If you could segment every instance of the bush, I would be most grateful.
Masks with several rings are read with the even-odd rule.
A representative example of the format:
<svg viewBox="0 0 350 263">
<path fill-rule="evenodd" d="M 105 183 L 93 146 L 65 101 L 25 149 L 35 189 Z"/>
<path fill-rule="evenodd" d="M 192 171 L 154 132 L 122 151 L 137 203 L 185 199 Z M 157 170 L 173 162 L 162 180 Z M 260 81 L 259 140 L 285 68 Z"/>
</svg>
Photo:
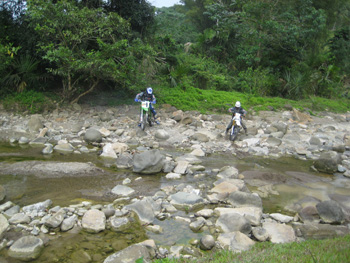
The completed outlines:
<svg viewBox="0 0 350 263">
<path fill-rule="evenodd" d="M 47 97 L 42 93 L 31 90 L 18 93 L 10 94 L 4 99 L 3 104 L 6 110 L 20 112 L 28 111 L 30 114 L 39 113 L 51 109 L 54 107 L 52 100 Z"/>
</svg>

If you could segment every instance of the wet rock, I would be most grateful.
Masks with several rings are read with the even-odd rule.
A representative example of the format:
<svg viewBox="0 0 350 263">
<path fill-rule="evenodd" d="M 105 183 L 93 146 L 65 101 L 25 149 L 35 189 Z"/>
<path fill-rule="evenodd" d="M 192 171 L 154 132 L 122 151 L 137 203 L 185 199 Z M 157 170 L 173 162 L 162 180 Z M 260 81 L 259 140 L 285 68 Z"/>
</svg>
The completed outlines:
<svg viewBox="0 0 350 263">
<path fill-rule="evenodd" d="M 9 225 L 8 221 L 5 216 L 4 217 L 1 213 L 0 215 L 0 238 L 2 238 L 5 233 L 8 229 Z"/>
<path fill-rule="evenodd" d="M 47 199 L 47 200 L 43 202 L 39 202 L 31 205 L 25 206 L 22 209 L 24 212 L 29 213 L 33 211 L 44 211 L 48 209 L 52 204 L 52 201 L 49 199 Z"/>
<path fill-rule="evenodd" d="M 314 165 L 317 170 L 321 172 L 329 173 L 333 173 L 337 172 L 338 163 L 339 165 L 341 162 L 340 156 L 337 152 L 333 151 L 329 151 L 329 152 L 322 153 L 319 159 L 315 161 Z"/>
<path fill-rule="evenodd" d="M 105 230 L 106 220 L 105 214 L 101 211 L 94 209 L 90 209 L 92 210 L 88 210 L 84 215 L 82 219 L 82 227 L 88 232 L 93 233 L 97 233 L 102 231 Z"/>
<path fill-rule="evenodd" d="M 328 200 L 330 201 L 323 201 L 316 205 L 316 209 L 317 209 L 319 215 L 323 221 L 323 222 L 333 224 L 340 224 L 344 222 L 345 218 L 342 209 L 338 203 L 332 200 Z"/>
<path fill-rule="evenodd" d="M 0 202 L 4 200 L 6 196 L 6 192 L 5 188 L 1 185 L 0 186 Z"/>
<path fill-rule="evenodd" d="M 91 128 L 86 131 L 84 136 L 84 140 L 89 143 L 98 142 L 96 143 L 102 142 L 102 135 L 98 130 Z"/>
<path fill-rule="evenodd" d="M 211 235 L 206 235 L 202 237 L 201 236 L 200 243 L 200 248 L 203 250 L 212 250 L 210 249 L 214 248 L 215 244 L 215 240 L 213 236 Z"/>
<path fill-rule="evenodd" d="M 138 243 L 140 244 L 135 244 L 128 247 L 122 250 L 107 257 L 103 262 L 104 263 L 121 263 L 119 262 L 128 263 L 133 263 L 137 261 L 138 259 L 142 258 L 143 262 L 146 263 L 151 263 L 154 258 L 155 258 L 156 254 L 156 250 L 154 247 L 142 244 Z"/>
<path fill-rule="evenodd" d="M 228 179 L 231 178 L 238 179 L 239 170 L 234 167 L 230 166 L 226 166 L 222 168 L 221 168 L 218 174 L 217 175 L 218 178 L 224 178 Z"/>
<path fill-rule="evenodd" d="M 31 220 L 29 216 L 24 214 L 25 213 L 18 213 L 16 214 L 15 214 L 7 221 L 11 224 L 29 224 Z"/>
<path fill-rule="evenodd" d="M 120 231 L 124 230 L 130 226 L 130 222 L 128 218 L 126 217 L 116 217 L 114 216 L 110 218 L 110 225 L 112 230 L 116 231 Z"/>
<path fill-rule="evenodd" d="M 8 251 L 8 255 L 13 258 L 18 259 L 22 261 L 30 261 L 35 259 L 39 257 L 42 250 L 44 246 L 44 243 L 40 238 L 32 236 L 24 236 L 19 239 L 12 244 Z"/>
<path fill-rule="evenodd" d="M 181 174 L 185 174 L 188 166 L 189 164 L 189 162 L 187 161 L 179 161 L 176 166 L 174 170 L 174 173 Z"/>
<path fill-rule="evenodd" d="M 65 143 L 63 144 L 59 144 L 54 147 L 54 150 L 62 153 L 70 153 L 74 151 L 74 147 L 69 143 Z"/>
<path fill-rule="evenodd" d="M 45 144 L 45 147 L 42 151 L 42 153 L 46 155 L 46 154 L 50 154 L 53 153 L 53 145 L 51 144 Z"/>
<path fill-rule="evenodd" d="M 31 140 L 26 137 L 23 136 L 19 138 L 21 139 L 18 140 L 18 142 L 20 145 L 28 144 L 30 141 Z"/>
<path fill-rule="evenodd" d="M 111 191 L 111 193 L 116 195 L 119 196 L 126 197 L 131 195 L 135 193 L 135 190 L 127 186 L 122 185 L 118 185 L 114 187 Z"/>
<path fill-rule="evenodd" d="M 45 226 L 47 226 L 49 228 L 55 228 L 60 226 L 66 215 L 66 213 L 64 209 L 61 209 L 55 213 L 45 222 Z"/>
<path fill-rule="evenodd" d="M 253 194 L 240 191 L 235 191 L 230 194 L 228 198 L 228 202 L 234 207 L 250 207 L 254 206 L 255 207 L 262 208 L 262 201 L 260 197 L 256 194 Z"/>
<path fill-rule="evenodd" d="M 19 213 L 20 209 L 21 208 L 17 205 L 15 205 L 13 206 L 5 211 L 4 210 L 4 215 L 8 218 L 9 218 L 18 213 Z"/>
<path fill-rule="evenodd" d="M 161 208 L 161 206 L 157 203 L 150 197 L 147 197 L 142 200 L 138 201 L 137 201 L 129 205 L 125 206 L 125 209 L 134 211 L 138 216 L 140 221 L 143 223 L 152 223 L 155 219 L 155 215 L 159 213 Z"/>
<path fill-rule="evenodd" d="M 319 222 L 320 218 L 318 212 L 316 208 L 316 206 L 306 206 L 300 210 L 298 214 L 300 218 L 303 222 L 312 221 L 310 222 L 314 221 Z"/>
<path fill-rule="evenodd" d="M 77 221 L 78 220 L 77 215 L 73 215 L 71 216 L 70 216 L 66 218 L 62 221 L 61 228 L 60 226 L 61 231 L 65 232 L 68 231 L 73 228 Z"/>
<path fill-rule="evenodd" d="M 161 154 L 159 150 L 151 150 L 135 154 L 134 158 L 133 159 L 133 172 L 141 173 L 146 174 L 153 174 L 157 173 L 161 171 L 164 165 L 165 159 L 165 155 Z"/>
<path fill-rule="evenodd" d="M 123 153 L 117 158 L 116 162 L 117 168 L 122 169 L 127 169 L 132 167 L 133 163 L 133 156 L 129 153 Z"/>
<path fill-rule="evenodd" d="M 171 201 L 170 202 L 176 207 L 184 208 L 188 208 L 190 209 L 200 205 L 204 204 L 204 199 L 198 195 L 191 193 L 183 192 L 179 192 L 175 194 L 174 194 L 169 197 Z"/>
<path fill-rule="evenodd" d="M 335 237 L 340 236 L 349 235 L 350 231 L 348 227 L 343 225 L 317 224 L 319 223 L 313 222 L 306 222 L 305 224 L 297 223 L 293 223 L 293 227 L 296 231 L 300 232 L 302 237 L 306 239 L 322 239 Z"/>
<path fill-rule="evenodd" d="M 218 207 L 214 209 L 215 214 L 219 215 L 220 216 L 224 214 L 230 214 L 235 213 L 240 215 L 244 217 L 249 221 L 251 225 L 256 226 L 260 225 L 261 224 L 262 214 L 262 209 L 257 207 L 251 207 L 231 208 L 226 208 Z"/>
<path fill-rule="evenodd" d="M 206 220 L 202 217 L 198 217 L 194 222 L 190 223 L 190 225 L 189 226 L 192 231 L 197 232 L 201 230 L 205 225 L 206 224 Z"/>
</svg>

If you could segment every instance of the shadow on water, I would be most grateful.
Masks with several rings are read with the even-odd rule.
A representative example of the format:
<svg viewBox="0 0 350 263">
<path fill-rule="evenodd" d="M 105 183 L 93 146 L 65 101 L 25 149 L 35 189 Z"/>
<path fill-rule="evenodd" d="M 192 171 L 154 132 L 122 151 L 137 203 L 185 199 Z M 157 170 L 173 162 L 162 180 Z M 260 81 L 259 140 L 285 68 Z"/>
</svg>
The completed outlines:
<svg viewBox="0 0 350 263">
<path fill-rule="evenodd" d="M 316 173 L 310 169 L 312 162 L 298 160 L 291 158 L 270 159 L 253 157 L 239 158 L 232 155 L 220 154 L 213 154 L 203 158 L 202 165 L 206 167 L 203 177 L 195 177 L 191 175 L 182 176 L 180 180 L 167 180 L 163 174 L 146 176 L 133 173 L 131 170 L 119 170 L 99 157 L 97 153 L 83 154 L 53 154 L 47 157 L 41 154 L 42 147 L 26 146 L 22 147 L 5 144 L 0 144 L 0 162 L 17 162 L 28 161 L 91 162 L 104 169 L 105 173 L 101 175 L 84 177 L 39 178 L 34 175 L 27 176 L 14 174 L 0 175 L 0 183 L 6 190 L 6 199 L 2 202 L 11 201 L 18 205 L 23 206 L 51 199 L 54 206 L 67 206 L 85 201 L 89 201 L 95 204 L 105 204 L 113 202 L 115 197 L 110 194 L 111 189 L 128 177 L 132 182 L 129 186 L 137 191 L 139 196 L 152 196 L 164 186 L 173 185 L 191 185 L 197 189 L 200 185 L 206 185 L 206 189 L 212 188 L 212 183 L 218 178 L 210 171 L 227 166 L 235 166 L 243 176 L 248 188 L 262 196 L 264 212 L 280 212 L 293 215 L 293 204 L 303 198 L 309 196 L 322 200 L 328 200 L 330 194 L 349 194 L 350 183 L 341 175 L 329 175 Z M 165 246 L 187 244 L 190 239 L 198 239 L 207 232 L 196 233 L 192 232 L 187 224 L 171 219 L 153 222 L 163 228 L 163 233 L 157 234 L 147 231 L 139 224 L 135 224 L 128 232 L 116 233 L 108 230 L 98 234 L 89 234 L 82 231 L 78 232 L 62 233 L 46 237 L 52 240 L 44 250 L 43 254 L 35 262 L 73 262 L 75 258 L 84 257 L 89 253 L 92 262 L 101 262 L 109 255 L 133 243 L 150 238 L 154 239 L 157 244 Z M 7 259 L 3 262 L 17 263 L 17 261 L 6 257 L 6 248 L 0 252 L 0 263 L 2 259 L 1 255 Z M 187 214 L 183 211 L 178 211 L 175 215 L 187 217 L 194 215 L 193 211 Z M 175 157 L 184 154 L 177 152 L 169 153 Z M 134 180 L 141 176 L 142 180 Z"/>
</svg>

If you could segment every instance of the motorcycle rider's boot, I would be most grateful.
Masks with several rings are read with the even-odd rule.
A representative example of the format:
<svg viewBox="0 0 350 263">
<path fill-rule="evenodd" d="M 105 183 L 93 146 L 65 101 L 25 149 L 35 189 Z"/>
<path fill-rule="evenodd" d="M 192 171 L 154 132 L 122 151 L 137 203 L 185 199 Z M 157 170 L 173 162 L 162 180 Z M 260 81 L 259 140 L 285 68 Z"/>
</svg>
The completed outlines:
<svg viewBox="0 0 350 263">
<path fill-rule="evenodd" d="M 154 122 L 158 125 L 161 123 L 156 119 L 159 117 L 154 116 Z"/>
<path fill-rule="evenodd" d="M 229 130 L 230 129 L 226 129 L 225 131 L 225 135 L 227 135 Z"/>
<path fill-rule="evenodd" d="M 245 131 L 245 135 L 247 135 L 247 128 L 245 128 L 244 131 Z"/>
</svg>

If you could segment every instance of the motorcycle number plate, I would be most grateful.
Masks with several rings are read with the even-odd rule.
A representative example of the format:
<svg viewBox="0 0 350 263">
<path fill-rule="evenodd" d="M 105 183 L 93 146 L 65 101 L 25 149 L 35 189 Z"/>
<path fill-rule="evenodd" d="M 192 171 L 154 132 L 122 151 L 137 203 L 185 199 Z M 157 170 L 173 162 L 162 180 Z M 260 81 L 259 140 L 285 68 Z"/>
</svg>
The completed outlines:
<svg viewBox="0 0 350 263">
<path fill-rule="evenodd" d="M 147 101 L 143 101 L 142 103 L 142 107 L 145 108 L 149 108 L 149 102 Z"/>
</svg>

